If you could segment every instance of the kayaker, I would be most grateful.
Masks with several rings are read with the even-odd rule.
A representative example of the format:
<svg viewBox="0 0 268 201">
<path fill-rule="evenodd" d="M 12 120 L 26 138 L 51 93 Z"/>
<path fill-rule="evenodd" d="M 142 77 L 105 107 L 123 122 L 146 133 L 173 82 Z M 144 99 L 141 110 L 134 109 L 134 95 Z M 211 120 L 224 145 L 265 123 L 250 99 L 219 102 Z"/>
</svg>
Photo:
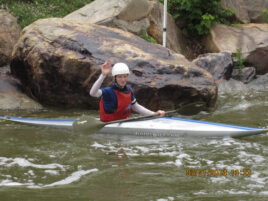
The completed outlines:
<svg viewBox="0 0 268 201">
<path fill-rule="evenodd" d="M 108 59 L 101 67 L 102 73 L 93 85 L 90 91 L 90 95 L 94 97 L 101 97 L 100 104 L 100 121 L 107 122 L 116 120 L 125 119 L 129 117 L 132 110 L 143 115 L 150 115 L 155 113 L 152 111 L 142 106 L 137 102 L 132 89 L 128 84 L 127 86 L 128 76 L 130 73 L 128 66 L 124 63 L 117 63 L 111 68 L 110 60 Z M 111 86 L 100 89 L 101 85 L 108 74 L 110 73 L 111 69 L 112 69 L 112 75 L 114 78 L 114 82 Z M 165 111 L 159 109 L 156 113 L 161 116 L 161 117 L 165 115 Z"/>
</svg>

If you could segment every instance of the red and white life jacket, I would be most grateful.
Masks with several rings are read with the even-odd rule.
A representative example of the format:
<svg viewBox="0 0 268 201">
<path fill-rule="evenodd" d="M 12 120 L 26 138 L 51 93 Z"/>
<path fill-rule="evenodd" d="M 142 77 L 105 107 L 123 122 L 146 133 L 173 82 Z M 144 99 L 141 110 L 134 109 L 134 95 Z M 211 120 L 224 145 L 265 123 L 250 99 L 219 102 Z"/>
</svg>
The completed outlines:
<svg viewBox="0 0 268 201">
<path fill-rule="evenodd" d="M 127 94 L 114 89 L 113 89 L 116 95 L 117 99 L 117 108 L 115 112 L 111 114 L 106 113 L 104 109 L 103 103 L 103 99 L 101 97 L 100 106 L 100 120 L 104 122 L 108 122 L 123 119 L 125 119 L 129 117 L 131 113 L 131 92 L 127 93 Z"/>
</svg>

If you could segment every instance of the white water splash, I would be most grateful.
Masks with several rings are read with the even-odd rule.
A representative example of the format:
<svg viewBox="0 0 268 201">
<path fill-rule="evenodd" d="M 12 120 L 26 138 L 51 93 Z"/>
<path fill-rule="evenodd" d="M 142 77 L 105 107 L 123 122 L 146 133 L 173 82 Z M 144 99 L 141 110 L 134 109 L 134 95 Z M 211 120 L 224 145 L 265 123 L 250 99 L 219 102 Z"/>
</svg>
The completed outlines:
<svg viewBox="0 0 268 201">
<path fill-rule="evenodd" d="M 93 172 L 97 172 L 98 170 L 96 167 L 95 169 L 87 170 L 82 170 L 75 172 L 74 172 L 68 177 L 62 180 L 55 182 L 54 183 L 42 186 L 40 187 L 50 187 L 62 185 L 66 185 L 72 183 L 81 179 L 81 177 Z"/>
<path fill-rule="evenodd" d="M 169 196 L 171 197 L 164 198 L 160 198 L 155 201 L 174 201 L 175 199 L 176 198 Z"/>
<path fill-rule="evenodd" d="M 225 190 L 223 191 L 229 194 L 236 195 L 247 195 L 253 193 L 248 191 L 243 191 L 239 190 L 241 191 L 237 191 L 234 189 L 230 189 L 232 190 Z"/>
<path fill-rule="evenodd" d="M 268 191 L 264 191 L 260 192 L 260 195 L 267 195 L 268 197 Z"/>
<path fill-rule="evenodd" d="M 15 182 L 9 179 L 5 179 L 7 180 L 3 180 L 0 182 L 0 186 L 10 186 L 8 187 L 17 186 L 32 186 L 35 184 L 33 183 L 23 183 Z"/>
<path fill-rule="evenodd" d="M 31 167 L 41 169 L 55 169 L 59 168 L 59 169 L 63 170 L 66 168 L 62 165 L 58 164 L 55 163 L 43 165 L 39 164 L 35 164 L 29 161 L 33 159 L 27 159 L 29 160 L 22 158 L 12 158 L 0 157 L 0 165 L 6 166 L 7 167 L 11 167 L 17 165 L 21 167 Z"/>
<path fill-rule="evenodd" d="M 45 173 L 47 173 L 51 175 L 59 175 L 60 174 L 59 171 L 55 170 L 45 170 Z"/>
<path fill-rule="evenodd" d="M 75 172 L 71 173 L 71 175 L 65 178 L 50 184 L 35 184 L 32 179 L 37 177 L 32 169 L 28 170 L 24 174 L 26 178 L 24 179 L 20 179 L 21 181 L 19 182 L 17 177 L 13 177 L 10 175 L 6 175 L 2 174 L 1 177 L 5 179 L 1 180 L 0 181 L 0 186 L 7 186 L 11 187 L 16 186 L 26 186 L 30 188 L 41 188 L 57 186 L 62 185 L 66 185 L 75 182 L 79 180 L 84 176 L 93 172 L 99 171 L 96 168 L 87 170 L 81 170 L 81 167 L 79 167 L 79 170 Z M 60 175 L 61 170 L 62 171 L 66 171 L 69 167 L 69 166 L 53 163 L 49 164 L 36 164 L 29 161 L 35 161 L 32 159 L 16 158 L 12 158 L 0 157 L 0 166 L 2 166 L 6 168 L 9 168 L 17 166 L 20 168 L 31 168 L 44 170 L 44 174 L 45 173 L 51 176 Z M 41 178 L 45 178 L 48 176 L 45 176 Z"/>
<path fill-rule="evenodd" d="M 17 186 L 26 186 L 30 188 L 41 188 L 57 186 L 70 184 L 79 180 L 84 176 L 88 174 L 93 172 L 97 172 L 99 170 L 95 168 L 94 169 L 86 170 L 82 170 L 74 172 L 69 176 L 68 177 L 56 182 L 50 184 L 44 185 L 37 185 L 32 182 L 21 183 L 19 182 L 12 181 L 11 179 L 7 179 L 3 180 L 0 182 L 0 186 L 10 186 L 8 187 Z"/>
<path fill-rule="evenodd" d="M 93 142 L 95 143 L 91 145 L 92 147 L 97 148 L 105 148 L 105 146 L 96 142 Z"/>
</svg>

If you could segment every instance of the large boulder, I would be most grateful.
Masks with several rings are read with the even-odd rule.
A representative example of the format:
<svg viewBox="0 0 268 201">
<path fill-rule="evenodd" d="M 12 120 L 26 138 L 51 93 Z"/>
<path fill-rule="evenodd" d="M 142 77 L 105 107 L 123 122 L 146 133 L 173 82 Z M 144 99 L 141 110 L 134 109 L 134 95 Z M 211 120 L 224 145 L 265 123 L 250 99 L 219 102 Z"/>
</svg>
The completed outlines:
<svg viewBox="0 0 268 201">
<path fill-rule="evenodd" d="M 0 67 L 5 65 L 9 63 L 13 47 L 17 41 L 19 37 L 21 29 L 17 23 L 17 19 L 7 12 L 7 11 L 0 9 Z"/>
<path fill-rule="evenodd" d="M 146 33 L 146 31 L 149 26 L 149 22 L 147 18 L 146 18 L 149 11 L 149 4 L 147 0 L 108 0 L 110 1 L 104 0 L 96 0 L 91 3 L 71 13 L 64 17 L 66 19 L 76 20 L 84 22 L 91 23 L 113 27 L 119 28 L 136 34 Z"/>
<path fill-rule="evenodd" d="M 76 20 L 84 22 L 97 24 L 117 28 L 136 34 L 136 35 L 147 34 L 155 38 L 158 43 L 162 45 L 163 18 L 163 5 L 157 1 L 139 0 L 96 0 L 91 3 L 71 13 L 64 17 L 66 19 Z M 178 29 L 172 16 L 169 13 L 167 16 L 167 40 L 166 47 L 178 53 L 184 53 L 183 49 L 185 41 L 180 30 Z"/>
<path fill-rule="evenodd" d="M 268 24 L 247 24 L 238 26 L 236 27 L 219 24 L 211 27 L 210 35 L 206 38 L 206 45 L 207 49 L 211 52 L 221 52 L 226 50 L 231 52 L 236 53 L 238 49 L 241 49 L 242 58 L 246 58 L 247 62 L 256 68 L 256 74 L 264 74 L 268 72 Z"/>
<path fill-rule="evenodd" d="M 242 69 L 233 69 L 232 76 L 233 79 L 240 81 L 246 84 L 253 80 L 256 76 L 256 69 L 253 67 L 246 67 Z"/>
<path fill-rule="evenodd" d="M 219 80 L 224 79 L 229 80 L 231 76 L 233 68 L 233 63 L 232 56 L 230 52 L 224 51 L 225 52 L 215 53 L 209 53 L 200 55 L 192 62 L 194 63 L 198 66 L 205 69 L 212 74 L 215 80 Z"/>
<path fill-rule="evenodd" d="M 259 77 L 248 84 L 248 87 L 255 89 L 259 89 L 268 90 L 268 73 L 266 73 L 266 74 Z"/>
<path fill-rule="evenodd" d="M 20 82 L 7 74 L 1 73 L 0 74 L 0 110 L 27 110 L 33 110 L 42 109 L 42 106 L 38 103 L 27 96 L 21 91 L 20 86 Z"/>
<path fill-rule="evenodd" d="M 86 107 L 92 109 L 98 109 L 98 99 L 89 96 L 88 92 L 100 73 L 100 69 L 99 65 L 103 64 L 107 58 L 111 59 L 112 63 L 119 62 L 126 62 L 129 66 L 132 73 L 129 78 L 129 82 L 133 87 L 137 100 L 142 104 L 152 109 L 163 108 L 176 108 L 182 103 L 200 100 L 206 101 L 210 106 L 215 103 L 217 96 L 217 88 L 211 74 L 190 62 L 183 56 L 175 53 L 159 45 L 149 43 L 138 37 L 132 34 L 119 29 L 111 28 L 83 22 L 55 18 L 39 20 L 24 29 L 19 41 L 15 47 L 13 53 L 13 58 L 11 64 L 11 70 L 12 74 L 19 78 L 29 94 L 38 99 L 42 104 L 63 107 Z M 104 86 L 108 85 L 113 81 L 110 75 L 105 81 Z M 88 87 L 82 87 L 86 80 L 89 82 Z"/>
<path fill-rule="evenodd" d="M 247 23 L 253 22 L 254 23 L 261 23 L 265 22 L 264 16 L 263 15 L 263 11 L 264 9 L 268 9 L 268 1 L 266 0 L 222 0 L 222 4 L 223 8 L 227 8 L 232 9 L 235 13 L 236 17 L 240 22 Z"/>
</svg>

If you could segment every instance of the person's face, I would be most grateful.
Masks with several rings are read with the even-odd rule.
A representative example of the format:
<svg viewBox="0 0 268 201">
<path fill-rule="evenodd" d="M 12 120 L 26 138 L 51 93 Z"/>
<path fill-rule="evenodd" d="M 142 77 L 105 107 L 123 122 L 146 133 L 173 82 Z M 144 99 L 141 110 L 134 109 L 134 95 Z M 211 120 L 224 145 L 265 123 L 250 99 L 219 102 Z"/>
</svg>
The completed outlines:
<svg viewBox="0 0 268 201">
<path fill-rule="evenodd" d="M 119 87 L 123 88 L 126 84 L 128 80 L 128 74 L 121 74 L 123 75 L 119 75 L 115 76 L 116 83 L 117 83 Z"/>
</svg>

